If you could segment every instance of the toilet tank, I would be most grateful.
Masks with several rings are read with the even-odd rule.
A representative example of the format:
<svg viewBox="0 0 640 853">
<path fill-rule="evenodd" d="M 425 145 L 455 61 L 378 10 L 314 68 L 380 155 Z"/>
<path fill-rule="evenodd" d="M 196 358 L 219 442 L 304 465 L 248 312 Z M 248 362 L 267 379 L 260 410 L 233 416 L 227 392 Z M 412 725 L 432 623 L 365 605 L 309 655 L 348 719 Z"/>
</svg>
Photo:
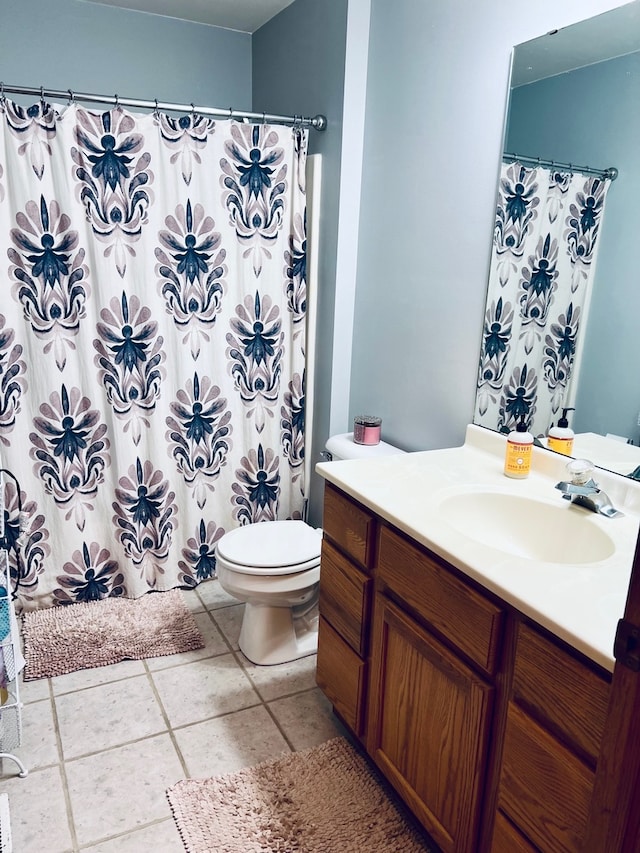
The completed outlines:
<svg viewBox="0 0 640 853">
<path fill-rule="evenodd" d="M 372 458 L 378 458 L 382 456 L 390 456 L 405 453 L 403 450 L 381 440 L 378 444 L 372 445 L 365 445 L 354 442 L 353 437 L 353 432 L 331 436 L 326 442 L 327 460 L 335 461 L 351 459 Z"/>
</svg>

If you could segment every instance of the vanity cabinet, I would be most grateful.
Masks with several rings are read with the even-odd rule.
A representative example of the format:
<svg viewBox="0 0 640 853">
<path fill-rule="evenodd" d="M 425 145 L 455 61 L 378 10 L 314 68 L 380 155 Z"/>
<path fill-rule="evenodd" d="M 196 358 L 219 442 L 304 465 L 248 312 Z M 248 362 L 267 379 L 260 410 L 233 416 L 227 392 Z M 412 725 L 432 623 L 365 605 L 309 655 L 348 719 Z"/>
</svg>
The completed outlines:
<svg viewBox="0 0 640 853">
<path fill-rule="evenodd" d="M 326 483 L 320 591 L 320 619 L 317 680 L 338 713 L 441 850 L 450 853 L 582 853 L 581 840 L 584 834 L 610 688 L 610 675 L 419 544 L 331 485 Z"/>
</svg>

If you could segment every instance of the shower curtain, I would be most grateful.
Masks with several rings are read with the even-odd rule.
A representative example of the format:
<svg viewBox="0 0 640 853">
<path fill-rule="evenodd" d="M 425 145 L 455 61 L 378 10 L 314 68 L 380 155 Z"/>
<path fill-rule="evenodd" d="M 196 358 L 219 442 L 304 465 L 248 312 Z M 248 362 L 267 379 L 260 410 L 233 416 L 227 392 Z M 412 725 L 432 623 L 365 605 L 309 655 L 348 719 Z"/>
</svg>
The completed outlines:
<svg viewBox="0 0 640 853">
<path fill-rule="evenodd" d="M 19 481 L 5 478 L 4 526 L 0 542 L 9 552 L 13 593 L 21 610 L 193 586 L 215 574 L 215 544 L 225 532 L 237 526 L 279 518 L 301 518 L 304 499 L 304 370 L 306 305 L 305 168 L 308 132 L 299 128 L 207 119 L 201 115 L 134 114 L 119 107 L 104 112 L 38 103 L 26 109 L 6 99 L 0 105 L 0 257 L 5 259 L 0 307 L 0 461 Z"/>
<path fill-rule="evenodd" d="M 598 239 L 610 180 L 544 168 L 528 168 L 517 162 L 502 165 L 500 177 L 488 291 L 478 377 L 474 423 L 507 433 L 523 419 L 530 432 L 537 436 L 546 435 L 549 428 L 560 417 L 562 407 L 570 406 L 568 395 L 576 360 L 576 353 L 593 283 Z"/>
</svg>

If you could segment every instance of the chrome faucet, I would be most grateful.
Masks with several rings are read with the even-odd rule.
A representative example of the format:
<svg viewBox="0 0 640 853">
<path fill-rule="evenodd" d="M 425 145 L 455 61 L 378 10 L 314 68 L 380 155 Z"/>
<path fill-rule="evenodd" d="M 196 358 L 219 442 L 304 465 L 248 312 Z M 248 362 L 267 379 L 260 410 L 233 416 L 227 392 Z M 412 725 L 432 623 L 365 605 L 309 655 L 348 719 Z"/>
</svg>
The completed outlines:
<svg viewBox="0 0 640 853">
<path fill-rule="evenodd" d="M 593 478 L 594 466 L 589 460 L 577 459 L 567 463 L 567 470 L 570 477 L 570 481 L 562 481 L 556 484 L 556 488 L 563 492 L 563 498 L 573 503 L 610 518 L 623 516 L 624 514 L 615 508 L 607 494 L 601 490 Z"/>
</svg>

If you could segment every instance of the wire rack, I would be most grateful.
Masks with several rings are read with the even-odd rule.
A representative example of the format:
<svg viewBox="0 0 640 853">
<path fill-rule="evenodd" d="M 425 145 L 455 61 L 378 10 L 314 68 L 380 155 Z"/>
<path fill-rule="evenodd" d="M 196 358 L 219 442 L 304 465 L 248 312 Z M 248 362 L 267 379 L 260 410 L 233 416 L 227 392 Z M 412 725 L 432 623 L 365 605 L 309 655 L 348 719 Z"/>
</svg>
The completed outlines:
<svg viewBox="0 0 640 853">
<path fill-rule="evenodd" d="M 6 548 L 0 548 L 0 759 L 10 759 L 18 765 L 20 778 L 27 776 L 28 772 L 21 760 L 10 751 L 21 746 L 22 734 L 21 704 L 19 693 L 19 670 L 23 661 L 21 652 L 18 628 L 11 593 L 9 556 Z M 5 474 L 16 480 L 6 469 L 0 469 L 0 540 L 4 540 L 5 509 L 4 505 L 5 485 Z M 16 482 L 19 496 L 21 490 Z"/>
</svg>

